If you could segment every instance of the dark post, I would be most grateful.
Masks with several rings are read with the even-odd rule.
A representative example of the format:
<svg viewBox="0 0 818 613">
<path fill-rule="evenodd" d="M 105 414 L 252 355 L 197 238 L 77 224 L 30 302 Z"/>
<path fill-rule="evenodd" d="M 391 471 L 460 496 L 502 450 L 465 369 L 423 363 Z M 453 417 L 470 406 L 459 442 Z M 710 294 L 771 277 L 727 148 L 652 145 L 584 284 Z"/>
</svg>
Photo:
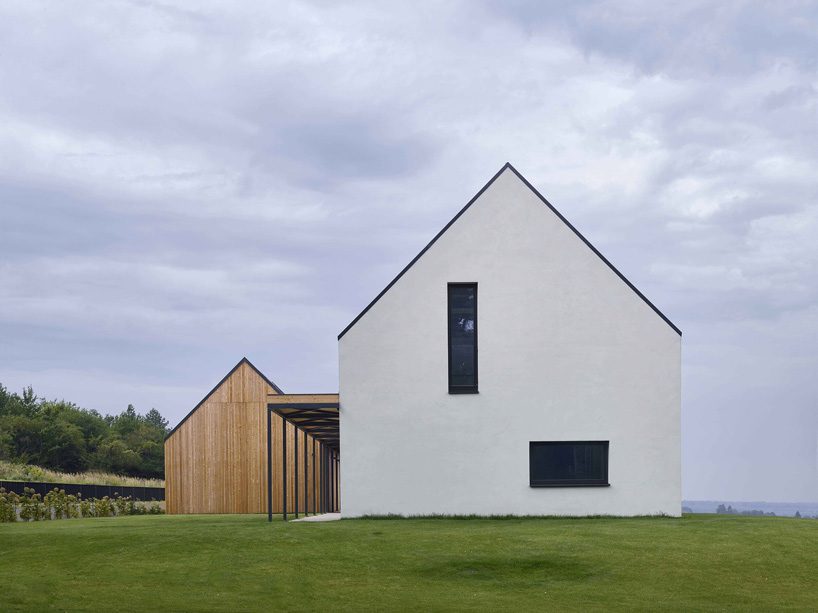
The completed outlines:
<svg viewBox="0 0 818 613">
<path fill-rule="evenodd" d="M 294 505 L 295 517 L 298 518 L 299 514 L 299 490 L 298 483 L 299 479 L 298 470 L 298 462 L 299 458 L 298 449 L 298 440 L 297 427 L 294 431 Z"/>
<path fill-rule="evenodd" d="M 313 487 L 313 504 L 312 506 L 313 514 L 317 514 L 317 496 L 318 490 L 317 490 L 316 467 L 316 453 L 315 455 L 316 440 L 313 435 L 312 456 L 312 465 Z"/>
<path fill-rule="evenodd" d="M 334 483 L 335 479 L 334 468 L 334 451 L 330 451 L 329 463 L 330 465 L 330 512 L 334 512 L 335 508 L 334 491 Z"/>
<path fill-rule="evenodd" d="M 268 517 L 268 522 L 272 522 L 272 517 L 273 513 L 272 508 L 272 431 L 271 419 L 272 411 L 268 406 L 267 413 L 267 495 Z"/>
<path fill-rule="evenodd" d="M 287 434 L 287 422 L 282 414 L 282 472 L 283 494 L 282 503 L 283 501 L 283 520 L 287 522 L 287 452 L 286 448 Z"/>
<path fill-rule="evenodd" d="M 304 512 L 306 516 L 308 513 L 308 484 L 309 478 L 307 468 L 308 464 L 307 434 L 305 430 L 303 433 L 303 455 L 304 477 L 303 498 L 304 496 Z"/>
<path fill-rule="evenodd" d="M 323 442 L 320 446 L 320 465 L 321 477 L 320 508 L 320 512 L 323 513 L 325 512 L 325 493 L 326 489 L 325 466 L 324 457 L 325 459 L 325 452 L 324 445 Z"/>
</svg>

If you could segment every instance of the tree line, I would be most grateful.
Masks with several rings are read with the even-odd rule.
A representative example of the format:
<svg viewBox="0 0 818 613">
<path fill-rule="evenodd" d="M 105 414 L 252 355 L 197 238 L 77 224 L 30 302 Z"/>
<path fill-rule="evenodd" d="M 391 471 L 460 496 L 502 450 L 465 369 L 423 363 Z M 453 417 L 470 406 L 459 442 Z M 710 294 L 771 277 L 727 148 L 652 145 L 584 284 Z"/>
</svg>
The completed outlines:
<svg viewBox="0 0 818 613">
<path fill-rule="evenodd" d="M 131 405 L 117 415 L 102 415 L 95 410 L 85 409 L 65 400 L 48 400 L 36 396 L 31 386 L 25 388 L 21 394 L 10 392 L 0 383 L 0 459 L 18 463 L 32 464 L 64 472 L 83 472 L 89 470 L 98 470 L 136 477 L 162 478 L 164 473 L 164 437 L 168 431 L 168 423 L 155 408 L 143 416 Z"/>
<path fill-rule="evenodd" d="M 719 504 L 716 510 L 717 514 L 747 515 L 752 516 L 767 516 L 776 517 L 776 512 L 765 512 L 762 510 L 755 510 L 757 509 L 739 511 L 738 509 L 734 509 L 731 505 L 726 506 L 723 504 Z M 799 510 L 796 511 L 793 517 L 800 519 L 803 518 L 811 518 L 809 515 L 802 516 Z M 812 518 L 818 519 L 818 514 Z"/>
</svg>

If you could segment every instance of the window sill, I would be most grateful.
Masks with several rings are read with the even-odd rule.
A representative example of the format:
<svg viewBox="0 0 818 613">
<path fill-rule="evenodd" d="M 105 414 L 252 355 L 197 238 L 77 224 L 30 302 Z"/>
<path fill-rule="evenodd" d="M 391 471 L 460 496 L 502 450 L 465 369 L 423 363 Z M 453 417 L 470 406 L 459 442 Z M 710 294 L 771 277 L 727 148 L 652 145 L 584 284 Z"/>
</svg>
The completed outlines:
<svg viewBox="0 0 818 613">
<path fill-rule="evenodd" d="M 448 393 L 451 395 L 473 394 L 477 394 L 480 392 L 475 389 L 449 389 Z"/>
<path fill-rule="evenodd" d="M 530 484 L 530 488 L 553 488 L 576 487 L 610 487 L 610 483 L 551 483 L 549 484 Z"/>
</svg>

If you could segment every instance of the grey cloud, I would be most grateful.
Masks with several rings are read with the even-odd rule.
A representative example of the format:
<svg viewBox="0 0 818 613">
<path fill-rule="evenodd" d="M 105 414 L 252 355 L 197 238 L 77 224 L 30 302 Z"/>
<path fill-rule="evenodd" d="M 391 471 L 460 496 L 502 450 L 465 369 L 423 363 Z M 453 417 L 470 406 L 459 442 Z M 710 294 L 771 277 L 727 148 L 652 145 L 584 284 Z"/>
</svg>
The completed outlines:
<svg viewBox="0 0 818 613">
<path fill-rule="evenodd" d="M 794 107 L 806 107 L 814 112 L 816 109 L 816 101 L 818 101 L 818 92 L 814 86 L 806 84 L 791 85 L 769 94 L 763 100 L 762 105 L 765 110 L 782 110 L 787 111 Z"/>
<path fill-rule="evenodd" d="M 61 132 L 69 139 L 79 134 L 91 141 L 80 155 L 116 155 L 116 149 L 132 149 L 147 156 L 162 157 L 170 147 L 183 156 L 185 148 L 197 151 L 179 171 L 170 170 L 165 179 L 212 175 L 215 182 L 235 181 L 239 189 L 266 189 L 270 174 L 299 186 L 326 187 L 337 178 L 401 176 L 432 161 L 439 144 L 406 114 L 396 93 L 350 95 L 333 53 L 315 60 L 293 55 L 284 60 L 272 50 L 285 41 L 295 51 L 308 51 L 308 44 L 297 30 L 289 41 L 287 31 L 260 31 L 240 12 L 219 28 L 208 28 L 224 14 L 177 19 L 175 7 L 137 3 L 137 9 L 124 11 L 116 16 L 129 23 L 128 37 L 122 39 L 97 30 L 98 24 L 80 19 L 74 29 L 59 31 L 59 12 L 26 15 L 29 26 L 46 19 L 54 27 L 26 28 L 7 19 L 8 49 L 25 62 L 4 64 L 0 69 L 4 81 L 17 84 L 0 105 L 18 121 Z M 244 164 L 237 175 L 224 177 L 219 174 L 223 167 L 234 167 L 237 161 Z M 231 27 L 250 31 L 248 38 L 237 41 Z M 19 35 L 20 30 L 33 30 L 34 38 Z M 367 60 L 365 48 L 352 61 Z M 37 44 L 37 54 L 27 52 L 31 44 Z M 112 152 L 105 147 L 106 141 L 115 146 Z M 203 165 L 202 153 L 209 163 Z"/>
<path fill-rule="evenodd" d="M 618 2 L 610 0 L 564 3 L 517 0 L 489 4 L 496 13 L 506 17 L 530 33 L 534 33 L 540 28 L 567 36 L 588 52 L 620 59 L 640 70 L 652 74 L 664 72 L 685 78 L 701 73 L 715 74 L 722 77 L 736 74 L 743 75 L 779 62 L 795 63 L 806 69 L 814 69 L 818 60 L 818 42 L 814 34 L 818 26 L 818 10 L 814 5 L 797 1 L 769 3 L 748 1 L 664 3 Z"/>
<path fill-rule="evenodd" d="M 285 165 L 295 160 L 301 163 L 299 170 L 304 182 L 314 185 L 326 184 L 329 179 L 338 180 L 361 178 L 399 177 L 408 172 L 415 172 L 434 161 L 435 148 L 431 139 L 409 134 L 390 135 L 391 125 L 362 116 L 353 118 L 329 117 L 283 126 L 277 133 L 281 144 L 273 148 L 286 152 L 278 162 Z"/>
<path fill-rule="evenodd" d="M 0 382 L 13 388 L 26 385 L 100 409 L 155 406 L 177 420 L 244 354 L 288 391 L 337 390 L 336 335 L 428 241 L 505 161 L 512 161 L 623 273 L 684 330 L 684 480 L 688 497 L 818 497 L 814 457 L 777 439 L 764 442 L 777 454 L 766 469 L 754 450 L 764 429 L 781 435 L 817 427 L 808 416 L 818 402 L 813 351 L 818 281 L 818 178 L 815 11 L 809 4 L 706 4 L 506 2 L 395 5 L 386 11 L 377 3 L 207 6 L 170 1 L 60 5 L 33 2 L 0 8 L 0 80 L 0 299 Z M 774 479 L 775 466 L 812 464 L 791 484 Z M 741 461 L 765 476 L 754 483 L 740 470 Z"/>
</svg>

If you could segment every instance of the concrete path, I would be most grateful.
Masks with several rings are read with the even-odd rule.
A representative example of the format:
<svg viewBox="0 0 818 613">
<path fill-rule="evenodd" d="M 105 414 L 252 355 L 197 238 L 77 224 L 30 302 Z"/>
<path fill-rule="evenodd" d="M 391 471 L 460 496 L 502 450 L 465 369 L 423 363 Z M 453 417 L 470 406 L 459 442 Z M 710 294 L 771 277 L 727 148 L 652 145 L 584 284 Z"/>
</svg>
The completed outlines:
<svg viewBox="0 0 818 613">
<path fill-rule="evenodd" d="M 341 519 L 341 513 L 325 513 L 327 514 L 316 515 L 290 520 L 296 522 L 318 522 L 335 521 Z"/>
</svg>

